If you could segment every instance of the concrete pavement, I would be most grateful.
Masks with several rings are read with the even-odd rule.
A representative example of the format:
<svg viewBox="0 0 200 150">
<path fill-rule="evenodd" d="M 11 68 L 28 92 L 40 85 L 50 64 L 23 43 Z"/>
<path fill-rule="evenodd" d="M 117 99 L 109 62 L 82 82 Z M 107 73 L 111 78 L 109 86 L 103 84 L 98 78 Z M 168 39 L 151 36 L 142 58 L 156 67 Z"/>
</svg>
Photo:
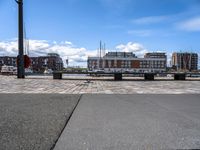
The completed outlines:
<svg viewBox="0 0 200 150">
<path fill-rule="evenodd" d="M 71 95 L 49 94 L 0 94 L 0 150 L 50 150 L 53 146 L 58 138 L 65 125 L 78 101 L 81 95 Z"/>
<path fill-rule="evenodd" d="M 83 95 L 83 96 L 57 143 L 54 150 L 122 150 L 145 149 L 200 149 L 200 94 L 194 95 L 155 95 L 148 95 Z"/>
</svg>

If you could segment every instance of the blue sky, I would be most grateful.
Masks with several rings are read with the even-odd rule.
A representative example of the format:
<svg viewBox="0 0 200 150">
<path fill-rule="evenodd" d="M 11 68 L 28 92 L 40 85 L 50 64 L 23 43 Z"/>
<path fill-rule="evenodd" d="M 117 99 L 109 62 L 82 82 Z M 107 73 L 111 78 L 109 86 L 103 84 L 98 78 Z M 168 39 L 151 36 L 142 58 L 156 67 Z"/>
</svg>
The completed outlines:
<svg viewBox="0 0 200 150">
<path fill-rule="evenodd" d="M 127 51 L 132 51 L 141 56 L 148 51 L 163 51 L 167 52 L 169 56 L 174 51 L 183 51 L 196 52 L 200 53 L 200 0 L 58 0 L 24 0 L 24 20 L 26 28 L 26 35 L 30 40 L 30 53 L 37 55 L 47 52 L 58 52 L 64 59 L 69 58 L 73 66 L 77 63 L 83 64 L 86 60 L 88 55 L 94 55 L 99 45 L 100 40 L 104 41 L 108 50 Z M 0 0 L 0 55 L 15 54 L 17 49 L 16 39 L 17 35 L 17 6 L 14 0 Z"/>
</svg>

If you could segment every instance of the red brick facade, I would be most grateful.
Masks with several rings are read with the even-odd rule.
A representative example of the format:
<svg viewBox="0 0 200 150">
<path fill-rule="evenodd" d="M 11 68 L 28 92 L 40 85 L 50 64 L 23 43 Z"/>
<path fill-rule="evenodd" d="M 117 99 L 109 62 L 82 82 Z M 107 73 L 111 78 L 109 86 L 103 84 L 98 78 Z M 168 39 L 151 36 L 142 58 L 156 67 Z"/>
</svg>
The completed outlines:
<svg viewBox="0 0 200 150">
<path fill-rule="evenodd" d="M 51 69 L 54 71 L 58 71 L 63 69 L 63 63 L 62 59 L 59 55 L 55 54 L 48 54 L 47 56 L 31 57 L 31 64 L 30 68 L 34 71 L 32 72 L 39 73 L 43 73 L 46 68 Z M 13 66 L 15 67 L 17 66 L 16 61 L 16 57 L 12 57 L 6 56 L 4 57 L 0 57 L 0 68 L 1 70 L 1 66 L 5 65 L 9 66 Z"/>
</svg>

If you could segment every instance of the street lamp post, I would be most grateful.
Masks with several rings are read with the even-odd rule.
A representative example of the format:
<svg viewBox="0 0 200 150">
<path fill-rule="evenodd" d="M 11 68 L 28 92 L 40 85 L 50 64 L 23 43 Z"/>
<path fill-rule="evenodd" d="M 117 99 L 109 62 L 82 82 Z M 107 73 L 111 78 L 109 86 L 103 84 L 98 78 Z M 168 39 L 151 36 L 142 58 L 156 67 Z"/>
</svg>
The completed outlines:
<svg viewBox="0 0 200 150">
<path fill-rule="evenodd" d="M 14 0 L 17 2 L 18 6 L 18 56 L 17 61 L 18 59 L 17 68 L 17 77 L 20 78 L 25 78 L 24 62 L 24 50 L 23 43 L 24 45 L 23 38 L 23 0 Z"/>
</svg>

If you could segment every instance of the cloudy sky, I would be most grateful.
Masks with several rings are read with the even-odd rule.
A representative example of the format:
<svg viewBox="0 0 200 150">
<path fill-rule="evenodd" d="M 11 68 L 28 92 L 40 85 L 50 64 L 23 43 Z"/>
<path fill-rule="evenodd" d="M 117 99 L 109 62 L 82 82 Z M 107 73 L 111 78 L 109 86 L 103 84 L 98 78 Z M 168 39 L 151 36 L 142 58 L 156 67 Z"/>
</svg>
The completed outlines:
<svg viewBox="0 0 200 150">
<path fill-rule="evenodd" d="M 70 65 L 77 65 L 86 66 L 87 57 L 96 55 L 100 40 L 106 43 L 106 47 L 108 51 L 132 51 L 141 58 L 145 52 L 162 51 L 167 52 L 169 59 L 172 52 L 176 51 L 189 52 L 196 52 L 200 54 L 200 0 L 58 0 L 24 0 L 24 22 L 26 29 L 26 36 L 29 40 L 30 47 L 29 52 L 30 56 L 44 55 L 49 52 L 55 52 L 61 55 L 63 59 L 70 59 Z M 0 55 L 3 56 L 8 55 L 17 56 L 17 5 L 14 0 L 0 0 Z"/>
</svg>

